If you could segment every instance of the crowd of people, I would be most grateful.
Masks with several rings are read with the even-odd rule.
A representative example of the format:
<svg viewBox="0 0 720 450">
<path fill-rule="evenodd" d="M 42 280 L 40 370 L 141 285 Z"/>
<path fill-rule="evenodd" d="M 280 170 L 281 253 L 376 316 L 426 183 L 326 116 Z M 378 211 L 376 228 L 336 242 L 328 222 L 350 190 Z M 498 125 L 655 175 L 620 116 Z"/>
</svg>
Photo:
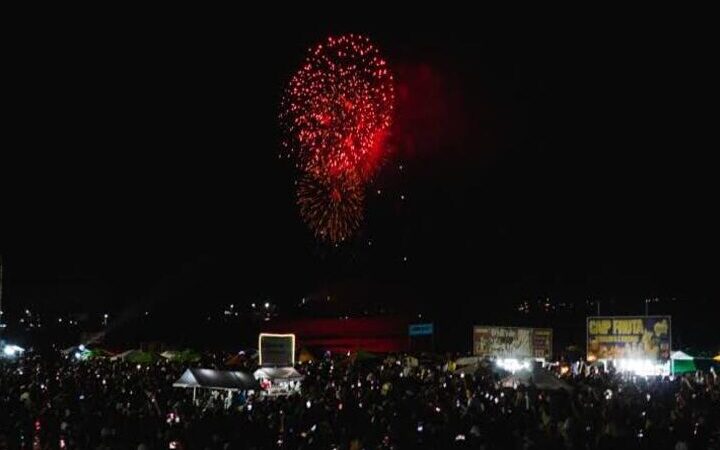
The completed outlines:
<svg viewBox="0 0 720 450">
<path fill-rule="evenodd" d="M 674 449 L 720 449 L 720 381 L 714 372 L 699 372 L 677 377 L 634 377 L 587 368 L 562 374 L 568 388 L 544 390 L 530 383 L 508 386 L 500 382 L 506 374 L 487 364 L 480 364 L 472 370 L 452 371 L 442 359 L 409 359 L 402 356 L 357 360 L 344 356 L 323 358 L 297 366 L 304 376 L 300 392 L 286 396 L 269 396 L 259 392 L 235 394 L 230 405 L 217 393 L 209 392 L 193 400 L 193 392 L 172 386 L 187 366 L 167 361 L 138 364 L 101 358 L 83 362 L 63 355 L 35 355 L 29 353 L 15 361 L 0 361 L 0 449 L 299 449 Z M 197 366 L 225 369 L 222 355 L 207 356 Z M 253 360 L 248 358 L 238 370 L 253 371 Z"/>
</svg>

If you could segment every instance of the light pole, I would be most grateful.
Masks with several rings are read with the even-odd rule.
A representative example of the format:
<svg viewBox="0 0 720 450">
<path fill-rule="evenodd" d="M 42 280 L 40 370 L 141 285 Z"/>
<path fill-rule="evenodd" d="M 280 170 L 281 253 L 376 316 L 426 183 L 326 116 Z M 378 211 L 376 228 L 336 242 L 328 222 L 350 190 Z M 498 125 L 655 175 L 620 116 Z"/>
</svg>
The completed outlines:
<svg viewBox="0 0 720 450">
<path fill-rule="evenodd" d="M 655 297 L 653 298 L 649 298 L 645 299 L 645 316 L 648 316 L 649 314 L 649 304 L 652 303 L 660 303 L 660 299 L 659 297 Z"/>
<path fill-rule="evenodd" d="M 646 298 L 645 301 L 645 316 L 648 316 L 649 314 L 649 304 L 652 303 L 659 303 L 660 301 L 658 297 L 654 297 L 656 298 Z"/>
</svg>

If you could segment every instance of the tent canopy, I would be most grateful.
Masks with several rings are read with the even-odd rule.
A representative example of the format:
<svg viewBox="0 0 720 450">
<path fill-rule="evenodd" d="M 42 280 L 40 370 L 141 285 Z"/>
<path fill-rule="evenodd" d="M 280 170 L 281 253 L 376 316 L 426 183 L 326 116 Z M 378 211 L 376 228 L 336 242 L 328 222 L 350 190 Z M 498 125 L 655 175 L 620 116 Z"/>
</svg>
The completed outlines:
<svg viewBox="0 0 720 450">
<path fill-rule="evenodd" d="M 468 357 L 464 357 L 458 358 L 455 362 L 458 368 L 459 367 L 460 367 L 472 365 L 477 365 L 482 359 L 481 357 L 477 356 L 466 356 Z"/>
<path fill-rule="evenodd" d="M 684 373 L 693 372 L 697 370 L 693 357 L 681 351 L 676 351 L 671 353 L 671 358 L 672 362 L 671 367 L 671 371 L 673 375 L 679 375 Z"/>
<path fill-rule="evenodd" d="M 122 358 L 123 360 L 131 363 L 146 364 L 150 364 L 157 361 L 161 358 L 158 354 L 151 352 L 147 352 L 136 350 L 129 353 Z"/>
<path fill-rule="evenodd" d="M 111 361 L 124 360 L 125 360 L 127 356 L 136 351 L 137 350 L 128 350 L 123 352 L 122 352 L 111 357 Z"/>
<path fill-rule="evenodd" d="M 109 358 L 113 356 L 114 355 L 110 352 L 106 350 L 98 348 L 94 349 L 91 349 L 90 352 L 89 358 Z"/>
<path fill-rule="evenodd" d="M 186 370 L 183 374 L 173 385 L 173 387 L 194 388 L 219 389 L 232 390 L 255 390 L 259 389 L 259 383 L 248 374 L 237 371 L 223 371 L 211 369 L 204 369 L 192 368 Z"/>
<path fill-rule="evenodd" d="M 292 367 L 271 368 L 269 367 L 266 368 L 260 368 L 254 372 L 254 377 L 257 379 L 265 379 L 273 381 L 279 380 L 282 381 L 299 381 L 304 377 Z"/>
<path fill-rule="evenodd" d="M 146 352 L 139 350 L 129 350 L 115 355 L 110 358 L 113 362 L 114 361 L 120 360 L 132 363 L 150 364 L 160 359 L 160 355 L 150 352 Z"/>
<path fill-rule="evenodd" d="M 467 365 L 457 368 L 454 372 L 455 374 L 466 375 L 472 375 L 476 373 L 480 368 L 480 364 L 477 364 L 473 365 Z"/>
<path fill-rule="evenodd" d="M 572 391 L 572 387 L 564 381 L 558 378 L 549 371 L 542 369 L 537 369 L 532 371 L 524 370 L 508 376 L 501 381 L 502 387 L 530 386 L 534 386 L 539 389 L 544 390 L 563 390 Z"/>
<path fill-rule="evenodd" d="M 162 357 L 171 361 L 184 362 L 198 362 L 201 358 L 200 354 L 190 349 L 186 349 L 182 351 L 166 351 L 160 354 Z"/>
<path fill-rule="evenodd" d="M 693 360 L 694 358 L 684 352 L 680 351 L 676 351 L 671 353 L 671 359 L 676 360 Z"/>
</svg>

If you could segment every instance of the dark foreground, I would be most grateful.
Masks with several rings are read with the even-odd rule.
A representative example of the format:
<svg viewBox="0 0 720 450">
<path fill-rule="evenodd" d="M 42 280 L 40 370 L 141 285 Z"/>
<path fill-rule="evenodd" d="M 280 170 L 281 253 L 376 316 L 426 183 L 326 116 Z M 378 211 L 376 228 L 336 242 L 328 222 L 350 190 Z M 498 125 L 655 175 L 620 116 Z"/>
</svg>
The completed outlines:
<svg viewBox="0 0 720 450">
<path fill-rule="evenodd" d="M 44 355 L 0 362 L 0 449 L 37 448 L 103 449 L 451 449 L 707 449 L 720 448 L 720 382 L 714 372 L 669 379 L 628 378 L 613 374 L 589 373 L 564 376 L 573 390 L 543 391 L 533 387 L 503 388 L 497 383 L 502 375 L 484 366 L 468 376 L 445 372 L 442 361 L 422 360 L 416 368 L 391 359 L 352 361 L 347 358 L 325 359 L 298 366 L 305 376 L 301 394 L 283 398 L 237 395 L 230 409 L 209 395 L 201 396 L 201 406 L 193 406 L 191 392 L 171 386 L 186 367 L 165 361 L 142 365 L 102 360 L 78 362 L 70 358 Z M 198 366 L 224 368 L 220 357 L 208 357 Z M 252 371 L 252 360 L 239 369 Z"/>
</svg>

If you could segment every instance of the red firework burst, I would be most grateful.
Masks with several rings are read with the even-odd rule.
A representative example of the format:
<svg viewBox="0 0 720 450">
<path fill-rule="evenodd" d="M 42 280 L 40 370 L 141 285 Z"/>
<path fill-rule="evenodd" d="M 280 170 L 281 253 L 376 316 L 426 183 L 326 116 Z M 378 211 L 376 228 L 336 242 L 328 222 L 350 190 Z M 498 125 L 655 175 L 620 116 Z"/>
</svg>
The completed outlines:
<svg viewBox="0 0 720 450">
<path fill-rule="evenodd" d="M 297 166 L 304 174 L 298 185 L 298 200 L 301 216 L 319 239 L 331 242 L 344 241 L 356 231 L 362 220 L 365 185 L 376 170 L 383 156 L 385 138 L 391 123 L 394 101 L 393 78 L 385 61 L 367 37 L 350 34 L 338 37 L 333 37 L 311 49 L 301 68 L 293 75 L 285 92 L 280 118 L 286 129 L 286 138 L 283 143 L 288 155 L 296 158 Z"/>
<path fill-rule="evenodd" d="M 306 175 L 298 182 L 297 199 L 301 216 L 307 225 L 311 228 L 318 239 L 333 243 L 344 241 L 351 236 L 358 228 L 362 219 L 363 213 L 364 190 L 361 184 L 355 179 L 344 177 L 335 178 L 331 181 L 325 178 Z"/>
<path fill-rule="evenodd" d="M 377 153 L 381 148 L 383 139 L 391 122 L 394 100 L 393 78 L 385 61 L 367 37 L 350 34 L 338 37 L 329 37 L 326 42 L 311 49 L 301 68 L 295 73 L 286 89 L 281 117 L 288 131 L 288 137 L 284 144 L 288 151 L 296 156 L 301 168 L 316 175 L 331 178 L 353 172 L 362 179 L 367 179 L 376 167 Z"/>
</svg>

